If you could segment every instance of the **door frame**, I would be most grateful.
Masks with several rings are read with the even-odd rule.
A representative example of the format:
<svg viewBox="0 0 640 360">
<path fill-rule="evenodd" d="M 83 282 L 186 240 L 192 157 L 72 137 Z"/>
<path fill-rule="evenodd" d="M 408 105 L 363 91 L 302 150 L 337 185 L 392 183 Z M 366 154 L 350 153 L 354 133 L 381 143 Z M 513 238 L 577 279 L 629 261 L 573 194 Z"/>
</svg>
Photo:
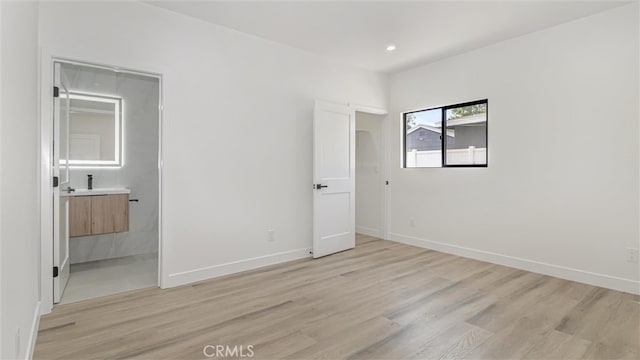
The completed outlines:
<svg viewBox="0 0 640 360">
<path fill-rule="evenodd" d="M 97 68 L 117 71 L 157 78 L 159 82 L 158 102 L 159 106 L 158 121 L 158 221 L 158 286 L 164 289 L 163 264 L 163 150 L 163 127 L 164 123 L 163 110 L 163 74 L 155 72 L 104 64 L 92 61 L 68 57 L 50 50 L 43 48 L 40 55 L 39 82 L 40 87 L 39 100 L 40 113 L 38 126 L 39 142 L 38 156 L 39 184 L 37 191 L 40 210 L 40 235 L 41 239 L 40 252 L 40 298 L 41 304 L 40 315 L 49 314 L 53 308 L 53 199 L 52 172 L 53 120 L 53 71 L 54 61 L 75 64 Z"/>
<path fill-rule="evenodd" d="M 382 201 L 382 209 L 379 210 L 382 212 L 382 237 L 385 241 L 389 239 L 388 211 L 388 190 L 389 186 L 385 183 L 389 181 L 388 176 L 387 164 L 389 164 L 387 157 L 388 129 L 389 115 L 386 109 L 370 106 L 360 104 L 348 103 L 348 106 L 358 112 L 383 116 L 381 127 L 381 146 L 380 151 L 381 155 L 380 160 L 382 171 L 382 181 L 379 189 Z"/>
<path fill-rule="evenodd" d="M 56 176 L 56 170 L 59 182 L 57 188 L 52 188 L 53 198 L 53 224 L 52 228 L 53 232 L 53 266 L 58 266 L 58 276 L 53 278 L 53 298 L 54 304 L 60 295 L 61 297 L 68 282 L 70 273 L 70 262 L 68 228 L 69 199 L 62 195 L 62 189 L 70 184 L 70 170 L 68 166 L 61 168 L 60 164 L 54 163 L 63 159 L 68 163 L 69 149 L 68 145 L 70 120 L 70 95 L 65 76 L 61 73 L 56 75 L 56 70 L 61 69 L 63 65 L 54 63 L 52 67 L 54 72 L 53 76 L 54 86 L 58 86 L 60 91 L 58 98 L 59 109 L 52 111 L 53 139 L 62 138 L 63 130 L 62 124 L 64 118 L 67 143 L 63 147 L 61 143 L 56 144 L 52 144 L 51 148 L 53 152 L 52 161 L 52 176 Z M 65 258 L 60 258 L 60 246 L 65 243 Z M 60 223 L 61 219 L 66 219 L 66 223 L 63 228 Z M 55 108 L 56 99 L 52 100 Z M 63 102 L 64 104 L 64 115 L 62 110 Z M 64 155 L 62 152 L 63 148 L 65 151 Z M 57 287 L 59 291 L 55 291 Z"/>
</svg>

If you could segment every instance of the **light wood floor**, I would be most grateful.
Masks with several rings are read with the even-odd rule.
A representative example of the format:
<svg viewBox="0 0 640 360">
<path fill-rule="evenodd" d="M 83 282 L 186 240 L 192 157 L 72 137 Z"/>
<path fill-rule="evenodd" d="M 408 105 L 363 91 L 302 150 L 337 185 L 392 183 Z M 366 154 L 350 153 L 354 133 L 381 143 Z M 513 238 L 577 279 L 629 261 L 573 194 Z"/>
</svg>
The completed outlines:
<svg viewBox="0 0 640 360">
<path fill-rule="evenodd" d="M 413 359 L 457 358 L 488 359 L 565 359 L 575 358 L 610 359 L 619 358 L 638 359 L 640 355 L 640 297 L 487 263 L 358 235 L 356 249 L 315 260 L 305 259 L 166 290 L 151 288 L 57 307 L 42 319 L 34 358 L 78 359 L 127 358 L 162 359 L 203 359 L 204 345 L 233 345 L 253 346 L 254 358 L 267 359 Z"/>
</svg>

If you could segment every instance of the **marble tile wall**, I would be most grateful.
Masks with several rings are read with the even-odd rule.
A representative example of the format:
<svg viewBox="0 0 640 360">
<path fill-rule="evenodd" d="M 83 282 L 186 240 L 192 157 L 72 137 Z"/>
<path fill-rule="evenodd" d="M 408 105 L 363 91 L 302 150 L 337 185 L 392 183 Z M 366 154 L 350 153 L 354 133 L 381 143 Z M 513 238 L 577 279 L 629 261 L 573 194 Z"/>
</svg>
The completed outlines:
<svg viewBox="0 0 640 360">
<path fill-rule="evenodd" d="M 158 119 L 159 105 L 158 101 L 159 83 L 155 78 L 65 64 L 62 69 L 63 77 L 71 91 L 120 96 L 123 98 L 123 166 L 119 168 L 73 168 L 70 173 L 70 183 L 73 188 L 87 188 L 87 174 L 93 174 L 93 188 L 108 187 L 125 187 L 131 189 L 130 199 L 139 199 L 139 202 L 130 202 L 130 231 L 122 233 L 70 238 L 70 258 L 72 264 L 139 254 L 156 253 L 158 249 L 158 211 L 159 197 L 158 164 L 159 126 Z"/>
</svg>

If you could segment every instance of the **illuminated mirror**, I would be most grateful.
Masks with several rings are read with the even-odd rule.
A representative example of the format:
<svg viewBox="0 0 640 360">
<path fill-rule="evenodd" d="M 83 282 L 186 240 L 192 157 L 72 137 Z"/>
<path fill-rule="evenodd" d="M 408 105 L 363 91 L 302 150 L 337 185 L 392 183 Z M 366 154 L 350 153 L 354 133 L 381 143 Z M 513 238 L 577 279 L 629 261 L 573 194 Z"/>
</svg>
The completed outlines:
<svg viewBox="0 0 640 360">
<path fill-rule="evenodd" d="M 69 126 L 69 163 L 71 167 L 86 166 L 122 166 L 122 98 L 77 93 L 70 93 Z"/>
</svg>

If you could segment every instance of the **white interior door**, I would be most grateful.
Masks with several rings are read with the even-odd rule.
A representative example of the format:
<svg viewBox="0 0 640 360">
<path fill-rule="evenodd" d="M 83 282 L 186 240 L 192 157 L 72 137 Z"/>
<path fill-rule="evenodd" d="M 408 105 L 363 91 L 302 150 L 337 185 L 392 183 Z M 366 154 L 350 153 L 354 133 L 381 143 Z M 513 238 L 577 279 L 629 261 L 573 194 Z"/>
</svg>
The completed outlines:
<svg viewBox="0 0 640 360">
<path fill-rule="evenodd" d="M 60 195 L 69 187 L 69 168 L 67 164 L 69 157 L 69 125 L 70 101 L 68 88 L 62 78 L 60 63 L 54 63 L 54 84 L 58 89 L 59 96 L 54 99 L 53 130 L 53 157 L 52 161 L 53 167 L 53 176 L 58 178 L 58 186 L 54 187 L 53 196 L 53 254 L 54 278 L 53 276 L 54 303 L 59 303 L 68 281 L 70 272 L 68 219 L 69 207 L 68 197 Z"/>
<path fill-rule="evenodd" d="M 345 105 L 326 102 L 317 100 L 315 104 L 313 132 L 314 139 L 313 230 L 313 257 L 317 258 L 355 247 L 355 110 Z"/>
</svg>

